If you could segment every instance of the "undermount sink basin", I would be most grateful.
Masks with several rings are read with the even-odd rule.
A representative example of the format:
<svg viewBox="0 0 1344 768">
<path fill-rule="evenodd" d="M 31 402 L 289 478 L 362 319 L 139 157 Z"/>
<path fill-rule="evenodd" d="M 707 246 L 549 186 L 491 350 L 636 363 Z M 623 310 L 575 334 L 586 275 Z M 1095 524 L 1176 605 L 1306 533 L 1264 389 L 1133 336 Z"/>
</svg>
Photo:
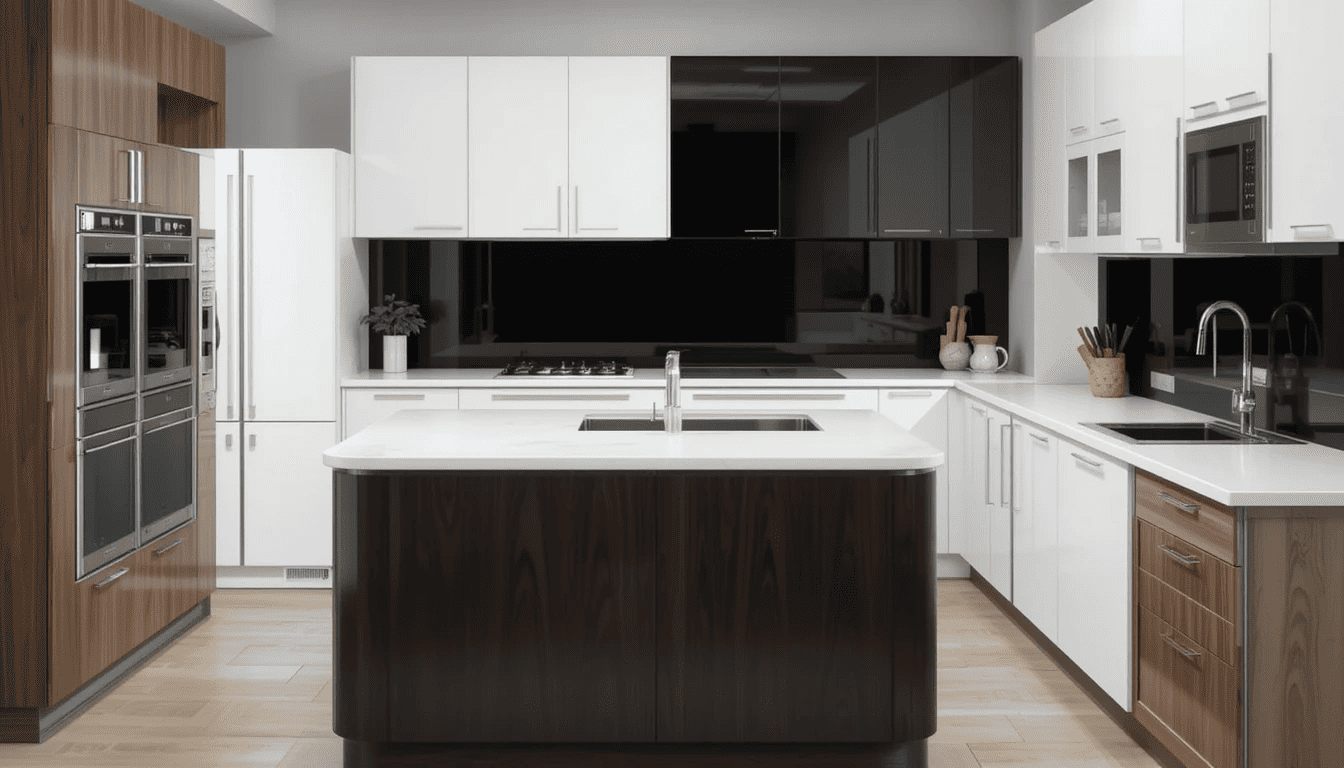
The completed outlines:
<svg viewBox="0 0 1344 768">
<path fill-rule="evenodd" d="M 775 415 L 762 417 L 715 416 L 708 417 L 682 416 L 682 428 L 683 432 L 706 431 L 821 431 L 814 421 L 806 415 Z M 664 421 L 660 419 L 645 418 L 630 416 L 613 417 L 607 416 L 589 416 L 580 423 L 579 431 L 664 431 Z"/>
<path fill-rule="evenodd" d="M 1088 423 L 1083 425 L 1136 444 L 1301 444 L 1301 441 L 1262 431 L 1253 436 L 1242 435 L 1235 427 L 1211 422 L 1194 423 Z"/>
</svg>

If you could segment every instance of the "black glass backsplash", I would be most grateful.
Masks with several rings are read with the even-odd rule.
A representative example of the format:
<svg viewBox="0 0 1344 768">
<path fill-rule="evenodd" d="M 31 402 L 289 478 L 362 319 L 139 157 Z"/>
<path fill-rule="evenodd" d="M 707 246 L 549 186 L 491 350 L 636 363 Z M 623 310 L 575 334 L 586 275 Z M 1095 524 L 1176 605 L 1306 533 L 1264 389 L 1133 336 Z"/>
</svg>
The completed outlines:
<svg viewBox="0 0 1344 768">
<path fill-rule="evenodd" d="M 1229 390 L 1241 384 L 1242 325 L 1233 313 L 1221 312 L 1216 316 L 1217 332 L 1204 356 L 1194 355 L 1198 321 L 1204 309 L 1214 301 L 1231 300 L 1244 308 L 1251 322 L 1252 365 L 1262 370 L 1256 386 L 1256 420 L 1259 427 L 1344 449 L 1344 264 L 1339 254 L 1324 256 L 1256 256 L 1217 258 L 1103 259 L 1101 320 L 1121 326 L 1139 322 L 1126 350 L 1129 391 L 1234 422 Z M 1153 372 L 1164 373 L 1171 392 L 1153 386 Z M 1212 351 L 1217 346 L 1216 374 Z"/>
<path fill-rule="evenodd" d="M 420 305 L 428 326 L 408 342 L 408 367 L 497 367 L 519 356 L 622 358 L 637 366 L 660 366 L 667 348 L 700 349 L 718 359 L 769 353 L 830 366 L 937 367 L 937 342 L 951 304 L 971 304 L 970 332 L 989 332 L 1008 339 L 1007 240 L 955 241 L 677 240 L 659 241 L 577 242 L 371 241 L 370 302 L 377 305 L 390 292 Z M 370 369 L 381 369 L 381 337 L 370 332 Z"/>
</svg>

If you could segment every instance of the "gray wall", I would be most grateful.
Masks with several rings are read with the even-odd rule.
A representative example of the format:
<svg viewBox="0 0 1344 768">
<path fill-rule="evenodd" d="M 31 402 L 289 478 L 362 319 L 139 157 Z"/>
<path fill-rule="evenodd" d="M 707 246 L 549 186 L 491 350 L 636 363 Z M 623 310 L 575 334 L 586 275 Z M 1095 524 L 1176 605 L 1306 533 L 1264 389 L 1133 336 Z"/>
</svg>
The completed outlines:
<svg viewBox="0 0 1344 768">
<path fill-rule="evenodd" d="M 230 45 L 227 50 L 228 144 L 239 147 L 330 147 L 349 150 L 349 57 L 357 55 L 689 55 L 697 54 L 862 55 L 1012 55 L 1020 53 L 1018 0 L 618 0 L 517 0 L 279 0 L 274 36 Z"/>
</svg>

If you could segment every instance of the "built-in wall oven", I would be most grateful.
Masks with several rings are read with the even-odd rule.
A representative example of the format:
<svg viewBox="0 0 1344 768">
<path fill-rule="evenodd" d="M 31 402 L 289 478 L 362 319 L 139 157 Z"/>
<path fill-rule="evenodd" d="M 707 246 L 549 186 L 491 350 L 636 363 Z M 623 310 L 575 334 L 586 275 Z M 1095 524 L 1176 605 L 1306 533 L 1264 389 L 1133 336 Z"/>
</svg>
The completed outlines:
<svg viewBox="0 0 1344 768">
<path fill-rule="evenodd" d="M 80 378 L 77 405 L 81 407 L 135 393 L 137 386 L 135 362 L 140 335 L 137 331 L 139 245 L 137 235 L 137 215 L 131 212 L 108 209 L 79 208 L 77 212 L 77 261 L 80 271 L 80 283 L 76 292 L 77 314 L 80 320 L 81 336 L 77 344 Z"/>
<path fill-rule="evenodd" d="M 195 433 L 194 383 L 186 383 L 143 395 L 141 399 L 140 542 L 146 542 L 192 519 L 195 513 L 196 442 Z"/>
<path fill-rule="evenodd" d="M 77 460 L 77 494 L 76 539 L 78 548 L 77 577 L 81 577 L 134 550 L 137 545 L 137 527 L 139 459 L 138 399 L 133 395 L 80 410 L 78 419 Z"/>
<path fill-rule="evenodd" d="M 143 324 L 145 335 L 141 360 L 141 390 L 145 391 L 191 380 L 194 372 L 194 349 L 196 320 L 195 305 L 196 295 L 193 232 L 191 217 L 164 215 L 142 215 L 141 220 L 141 247 L 143 255 Z"/>
<path fill-rule="evenodd" d="M 1204 245 L 1265 242 L 1265 186 L 1267 175 L 1265 131 L 1266 118 L 1256 118 L 1186 133 L 1186 225 L 1187 243 L 1193 251 Z"/>
</svg>

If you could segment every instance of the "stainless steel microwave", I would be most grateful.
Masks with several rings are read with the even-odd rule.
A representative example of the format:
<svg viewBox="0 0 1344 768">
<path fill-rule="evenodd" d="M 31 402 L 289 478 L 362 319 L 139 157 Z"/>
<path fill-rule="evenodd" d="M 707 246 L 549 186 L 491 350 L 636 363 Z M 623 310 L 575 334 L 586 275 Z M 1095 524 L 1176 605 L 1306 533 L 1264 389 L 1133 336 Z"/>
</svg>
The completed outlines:
<svg viewBox="0 0 1344 768">
<path fill-rule="evenodd" d="M 1265 242 L 1265 186 L 1268 176 L 1266 162 L 1265 117 L 1251 119 L 1186 133 L 1186 181 L 1185 214 L 1187 244 L 1194 249 L 1207 245 Z"/>
</svg>

